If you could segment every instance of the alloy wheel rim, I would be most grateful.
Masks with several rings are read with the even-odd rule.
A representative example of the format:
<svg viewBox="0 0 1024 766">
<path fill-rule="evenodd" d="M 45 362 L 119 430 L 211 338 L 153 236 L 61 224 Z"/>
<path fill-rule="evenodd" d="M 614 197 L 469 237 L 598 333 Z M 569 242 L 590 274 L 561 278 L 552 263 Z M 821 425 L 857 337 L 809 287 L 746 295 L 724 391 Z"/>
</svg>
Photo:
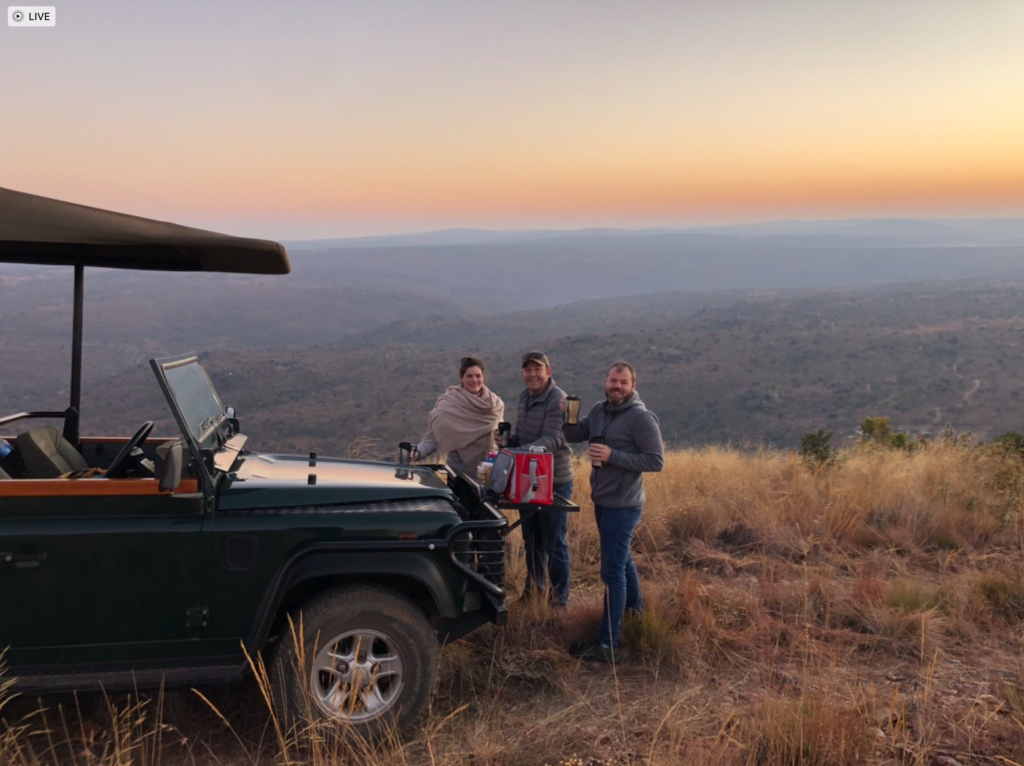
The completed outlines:
<svg viewBox="0 0 1024 766">
<path fill-rule="evenodd" d="M 321 648 L 313 661 L 310 677 L 310 687 L 317 705 L 331 717 L 355 723 L 360 723 L 379 718 L 394 707 L 404 687 L 405 671 L 403 658 L 394 640 L 382 632 L 366 629 L 357 629 L 336 636 Z"/>
</svg>

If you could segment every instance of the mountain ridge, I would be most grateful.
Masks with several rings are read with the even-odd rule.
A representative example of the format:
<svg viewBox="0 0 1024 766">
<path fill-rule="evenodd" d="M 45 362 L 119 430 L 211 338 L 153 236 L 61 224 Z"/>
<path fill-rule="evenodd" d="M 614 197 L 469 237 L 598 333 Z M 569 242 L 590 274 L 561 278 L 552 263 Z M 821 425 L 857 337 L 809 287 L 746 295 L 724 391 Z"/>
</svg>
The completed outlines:
<svg viewBox="0 0 1024 766">
<path fill-rule="evenodd" d="M 944 244 L 974 246 L 1024 245 L 1024 218 L 942 219 L 918 218 L 863 218 L 814 221 L 786 220 L 713 226 L 621 228 L 611 227 L 587 227 L 579 229 L 496 230 L 463 227 L 402 234 L 306 240 L 286 240 L 288 249 L 307 250 L 439 245 L 452 246 L 467 244 L 499 244 L 556 239 L 587 239 L 600 237 L 631 238 L 654 236 L 672 237 L 696 243 L 702 238 L 747 239 L 763 237 L 766 245 L 784 235 L 818 243 L 832 241 L 844 244 L 866 244 L 874 241 L 877 246 L 940 246 Z"/>
</svg>

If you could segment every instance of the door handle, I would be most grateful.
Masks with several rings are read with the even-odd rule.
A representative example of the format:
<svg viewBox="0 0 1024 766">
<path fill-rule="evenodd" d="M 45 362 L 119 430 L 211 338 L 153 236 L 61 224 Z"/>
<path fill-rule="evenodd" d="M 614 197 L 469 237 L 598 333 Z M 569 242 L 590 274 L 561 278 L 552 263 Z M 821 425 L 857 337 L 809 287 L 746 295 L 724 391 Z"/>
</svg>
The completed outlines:
<svg viewBox="0 0 1024 766">
<path fill-rule="evenodd" d="M 24 554 L 4 552 L 0 554 L 0 563 L 18 568 L 34 568 L 39 566 L 47 560 L 47 553 Z"/>
</svg>

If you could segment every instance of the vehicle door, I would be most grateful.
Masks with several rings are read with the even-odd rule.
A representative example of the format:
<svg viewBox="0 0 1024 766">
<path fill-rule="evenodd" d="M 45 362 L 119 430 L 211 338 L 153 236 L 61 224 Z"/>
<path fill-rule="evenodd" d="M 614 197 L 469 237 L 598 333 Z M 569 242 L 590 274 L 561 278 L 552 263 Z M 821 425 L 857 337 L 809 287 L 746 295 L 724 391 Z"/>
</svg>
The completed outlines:
<svg viewBox="0 0 1024 766">
<path fill-rule="evenodd" d="M 194 650 L 202 619 L 192 611 L 198 606 L 202 517 L 197 481 L 184 482 L 174 494 L 160 492 L 156 479 L 91 479 L 19 480 L 0 481 L 0 648 L 10 646 L 8 660 L 14 670 L 20 665 L 123 662 L 189 656 Z"/>
</svg>

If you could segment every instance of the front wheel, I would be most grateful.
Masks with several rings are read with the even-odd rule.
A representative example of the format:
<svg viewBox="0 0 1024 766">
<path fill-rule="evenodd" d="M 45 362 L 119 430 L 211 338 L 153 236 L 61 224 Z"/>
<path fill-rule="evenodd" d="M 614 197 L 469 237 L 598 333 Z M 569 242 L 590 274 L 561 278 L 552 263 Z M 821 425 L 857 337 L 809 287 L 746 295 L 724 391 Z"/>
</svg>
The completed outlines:
<svg viewBox="0 0 1024 766">
<path fill-rule="evenodd" d="M 289 628 L 276 654 L 274 665 L 274 687 L 278 704 L 289 716 L 308 721 L 334 721 L 349 726 L 365 738 L 379 737 L 391 724 L 403 731 L 415 725 L 426 711 L 438 664 L 438 645 L 436 634 L 420 609 L 403 595 L 385 588 L 362 586 L 333 589 L 311 600 L 293 615 L 293 628 Z"/>
</svg>

